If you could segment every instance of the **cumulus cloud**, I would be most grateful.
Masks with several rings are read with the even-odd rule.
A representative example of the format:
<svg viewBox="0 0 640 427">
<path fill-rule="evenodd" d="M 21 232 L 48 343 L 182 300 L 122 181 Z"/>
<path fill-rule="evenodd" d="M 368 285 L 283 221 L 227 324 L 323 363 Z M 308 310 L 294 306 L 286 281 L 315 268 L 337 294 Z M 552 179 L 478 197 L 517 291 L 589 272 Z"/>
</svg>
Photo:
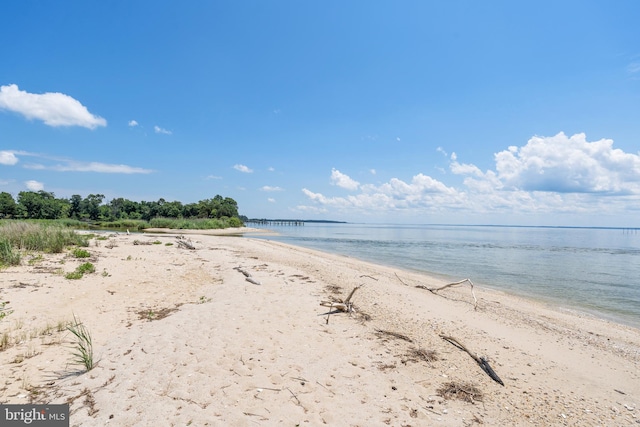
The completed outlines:
<svg viewBox="0 0 640 427">
<path fill-rule="evenodd" d="M 609 139 L 602 139 L 598 141 L 588 142 L 584 133 L 577 134 L 569 137 L 562 132 L 552 137 L 532 137 L 525 146 L 519 147 L 513 146 L 495 155 L 497 177 L 506 186 L 513 189 L 521 189 L 527 191 L 542 191 L 564 193 L 594 193 L 627 194 L 640 193 L 640 155 L 628 153 L 613 147 L 613 141 Z"/>
<path fill-rule="evenodd" d="M 331 183 L 339 187 L 350 190 L 357 190 L 360 185 L 359 183 L 351 178 L 347 175 L 342 173 L 333 167 L 331 175 Z"/>
<path fill-rule="evenodd" d="M 248 167 L 245 165 L 239 164 L 237 164 L 232 167 L 236 170 L 245 173 L 253 173 L 253 170 Z"/>
<path fill-rule="evenodd" d="M 25 185 L 28 190 L 33 191 L 39 191 L 44 189 L 44 184 L 40 182 L 33 180 L 29 180 L 24 182 Z"/>
<path fill-rule="evenodd" d="M 17 157 L 15 156 L 14 152 L 8 151 L 0 151 L 0 164 L 5 165 L 15 165 L 19 161 Z"/>
<path fill-rule="evenodd" d="M 139 125 L 139 123 L 135 120 L 131 120 L 128 122 L 128 126 L 133 127 L 135 127 Z"/>
<path fill-rule="evenodd" d="M 264 186 L 260 188 L 262 189 L 260 190 L 267 192 L 275 192 L 282 191 L 284 190 L 280 187 L 276 186 Z"/>
<path fill-rule="evenodd" d="M 408 180 L 393 178 L 382 184 L 350 184 L 358 192 L 345 198 L 304 188 L 303 192 L 312 207 L 342 213 L 357 214 L 409 212 L 416 214 L 448 214 L 459 212 L 463 215 L 506 213 L 545 215 L 552 213 L 583 214 L 618 214 L 621 210 L 640 209 L 640 154 L 628 153 L 614 147 L 610 139 L 589 142 L 584 134 L 577 134 L 570 137 L 560 133 L 551 137 L 533 137 L 525 145 L 508 147 L 494 155 L 495 168 L 484 171 L 472 164 L 460 161 L 455 153 L 451 153 L 449 167 L 454 176 L 462 177 L 462 184 L 449 185 L 420 172 Z M 333 183 L 349 182 L 350 178 L 332 169 Z"/>
<path fill-rule="evenodd" d="M 155 133 L 163 134 L 167 135 L 171 135 L 172 133 L 171 131 L 160 127 L 156 125 L 154 128 Z"/>
<path fill-rule="evenodd" d="M 54 127 L 63 126 L 79 126 L 91 129 L 101 126 L 106 126 L 107 122 L 104 118 L 91 114 L 85 106 L 75 99 L 62 93 L 54 93 L 34 94 L 22 91 L 14 84 L 0 86 L 0 108 L 18 113 L 30 120 L 35 119 L 43 121 L 46 125 Z"/>
<path fill-rule="evenodd" d="M 273 198 L 269 198 L 266 200 L 270 203 L 276 203 L 276 200 Z"/>
</svg>

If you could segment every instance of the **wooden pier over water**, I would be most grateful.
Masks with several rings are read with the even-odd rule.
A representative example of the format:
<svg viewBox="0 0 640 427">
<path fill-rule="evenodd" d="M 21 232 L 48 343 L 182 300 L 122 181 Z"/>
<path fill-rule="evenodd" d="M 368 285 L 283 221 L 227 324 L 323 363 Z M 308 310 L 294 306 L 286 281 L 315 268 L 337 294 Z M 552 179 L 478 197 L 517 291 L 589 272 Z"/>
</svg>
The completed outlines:
<svg viewBox="0 0 640 427">
<path fill-rule="evenodd" d="M 275 220 L 267 219 L 252 219 L 245 221 L 245 225 L 267 226 L 304 226 L 305 221 L 299 220 L 289 220 L 273 219 Z"/>
</svg>

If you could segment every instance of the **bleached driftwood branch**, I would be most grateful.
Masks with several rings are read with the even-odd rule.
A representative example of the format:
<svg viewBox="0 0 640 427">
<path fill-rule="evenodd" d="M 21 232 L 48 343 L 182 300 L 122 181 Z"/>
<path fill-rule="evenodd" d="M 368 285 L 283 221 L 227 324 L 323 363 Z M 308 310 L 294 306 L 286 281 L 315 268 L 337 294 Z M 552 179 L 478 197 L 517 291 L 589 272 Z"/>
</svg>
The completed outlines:
<svg viewBox="0 0 640 427">
<path fill-rule="evenodd" d="M 246 278 L 245 280 L 256 285 L 261 285 L 261 282 L 260 282 L 252 277 L 251 273 L 241 267 L 235 267 L 234 269 L 242 273 Z"/>
<path fill-rule="evenodd" d="M 193 250 L 195 250 L 195 246 L 188 241 L 180 239 L 177 241 L 179 247 L 188 249 Z"/>
<path fill-rule="evenodd" d="M 348 296 L 344 301 L 339 300 L 337 301 L 323 301 L 319 304 L 324 307 L 329 307 L 331 311 L 320 315 L 327 315 L 327 325 L 328 323 L 330 314 L 341 312 L 345 312 L 350 314 L 355 313 L 355 309 L 351 300 L 356 290 L 363 286 L 361 285 L 353 288 L 353 289 Z"/>
<path fill-rule="evenodd" d="M 475 295 L 473 282 L 469 278 L 456 282 L 450 283 L 438 288 L 431 288 L 421 285 L 415 286 L 418 288 L 427 290 L 432 293 L 436 294 L 436 292 L 440 291 L 449 287 L 456 286 L 468 282 L 471 288 L 471 292 L 474 300 L 474 310 L 476 310 L 478 305 L 478 301 Z M 401 283 L 408 286 L 400 277 L 399 277 L 396 272 L 396 276 Z"/>
<path fill-rule="evenodd" d="M 491 367 L 485 357 L 475 355 L 470 351 L 461 343 L 457 339 L 450 336 L 440 335 L 440 337 L 454 345 L 469 354 L 488 375 L 495 381 L 504 387 L 504 383 Z"/>
</svg>

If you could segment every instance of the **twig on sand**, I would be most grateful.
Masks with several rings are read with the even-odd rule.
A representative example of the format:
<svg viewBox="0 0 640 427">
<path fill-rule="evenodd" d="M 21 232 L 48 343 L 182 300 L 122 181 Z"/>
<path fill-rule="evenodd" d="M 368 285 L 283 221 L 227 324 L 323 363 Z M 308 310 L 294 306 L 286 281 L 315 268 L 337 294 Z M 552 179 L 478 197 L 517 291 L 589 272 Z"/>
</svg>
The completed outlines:
<svg viewBox="0 0 640 427">
<path fill-rule="evenodd" d="M 326 323 L 328 324 L 329 320 L 329 316 L 334 313 L 345 312 L 349 314 L 356 313 L 354 306 L 350 301 L 354 294 L 356 290 L 363 286 L 361 285 L 353 288 L 353 289 L 348 296 L 344 301 L 339 300 L 337 301 L 323 301 L 319 304 L 324 307 L 329 307 L 331 311 L 320 315 L 327 315 Z"/>
<path fill-rule="evenodd" d="M 501 385 L 504 386 L 503 382 L 491 367 L 485 357 L 480 357 L 474 354 L 470 351 L 461 343 L 457 339 L 453 337 L 444 335 L 440 335 L 440 337 L 449 342 L 470 355 L 483 370 L 488 375 L 495 381 Z"/>
<path fill-rule="evenodd" d="M 403 340 L 408 342 L 413 343 L 413 340 L 407 336 L 406 335 L 395 332 L 378 329 L 376 329 L 376 333 L 380 334 L 381 335 L 386 335 Z"/>
<path fill-rule="evenodd" d="M 287 387 L 287 389 L 295 399 L 297 403 L 297 405 L 302 406 L 300 401 L 294 393 Z"/>
<path fill-rule="evenodd" d="M 439 291 L 443 290 L 449 287 L 456 286 L 468 282 L 471 288 L 471 293 L 473 297 L 474 301 L 474 310 L 476 310 L 478 305 L 478 301 L 475 295 L 473 282 L 468 278 L 456 282 L 450 283 L 441 287 L 437 288 L 430 288 L 421 285 L 417 286 L 418 288 L 425 289 L 435 294 Z"/>
</svg>

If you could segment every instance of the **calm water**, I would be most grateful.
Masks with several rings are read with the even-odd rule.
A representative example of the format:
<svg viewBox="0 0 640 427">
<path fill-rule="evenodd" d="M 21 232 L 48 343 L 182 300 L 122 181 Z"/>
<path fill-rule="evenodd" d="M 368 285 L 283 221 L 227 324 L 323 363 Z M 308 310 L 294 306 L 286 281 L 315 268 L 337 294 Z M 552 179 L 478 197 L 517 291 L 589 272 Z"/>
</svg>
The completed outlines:
<svg viewBox="0 0 640 427">
<path fill-rule="evenodd" d="M 327 224 L 306 224 L 302 226 L 274 226 L 269 228 L 281 234 L 274 236 L 262 236 L 258 237 L 345 255 L 387 265 L 444 276 L 452 281 L 469 278 L 476 284 L 547 301 L 568 308 L 576 309 L 635 326 L 640 326 L 640 230 L 584 228 L 554 228 L 518 227 L 414 225 Z"/>
</svg>

